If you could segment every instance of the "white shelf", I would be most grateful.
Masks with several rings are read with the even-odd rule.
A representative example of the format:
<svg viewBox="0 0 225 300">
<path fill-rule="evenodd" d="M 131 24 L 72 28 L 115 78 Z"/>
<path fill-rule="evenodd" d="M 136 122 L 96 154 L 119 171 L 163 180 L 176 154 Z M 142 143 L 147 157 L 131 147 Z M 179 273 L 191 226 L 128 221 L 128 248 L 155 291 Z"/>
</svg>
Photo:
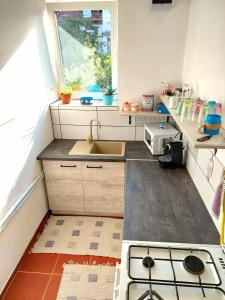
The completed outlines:
<svg viewBox="0 0 225 300">
<path fill-rule="evenodd" d="M 195 148 L 216 149 L 225 149 L 225 130 L 223 129 L 220 130 L 220 134 L 212 137 L 207 141 L 203 142 L 198 142 L 197 139 L 203 136 L 205 136 L 205 134 L 201 134 L 198 130 L 198 126 L 196 122 L 192 122 L 187 120 L 181 121 L 181 117 L 175 114 L 176 110 L 177 109 L 172 109 L 168 107 L 169 100 L 169 96 L 160 96 L 161 100 L 165 104 L 171 115 L 180 129 L 189 141 L 191 145 Z"/>
<path fill-rule="evenodd" d="M 120 110 L 120 115 L 129 116 L 137 116 L 146 117 L 150 117 L 154 116 L 152 117 L 158 116 L 156 117 L 160 116 L 164 117 L 166 116 L 170 116 L 170 114 L 161 114 L 156 111 L 152 111 L 148 112 L 143 111 L 131 112 L 132 111 L 128 112 L 125 112 Z"/>
</svg>

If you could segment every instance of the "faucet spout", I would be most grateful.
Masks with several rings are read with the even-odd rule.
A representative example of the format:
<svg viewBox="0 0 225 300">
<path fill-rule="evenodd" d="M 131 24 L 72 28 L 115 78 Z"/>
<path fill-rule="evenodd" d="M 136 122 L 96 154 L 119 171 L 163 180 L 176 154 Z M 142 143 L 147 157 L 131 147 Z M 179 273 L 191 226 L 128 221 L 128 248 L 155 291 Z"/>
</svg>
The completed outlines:
<svg viewBox="0 0 225 300">
<path fill-rule="evenodd" d="M 95 119 L 92 119 L 90 122 L 90 133 L 87 139 L 88 143 L 91 143 L 89 144 L 93 143 L 93 135 L 92 130 L 93 122 L 95 121 L 96 122 L 98 127 L 101 128 L 101 125 L 99 121 Z"/>
</svg>

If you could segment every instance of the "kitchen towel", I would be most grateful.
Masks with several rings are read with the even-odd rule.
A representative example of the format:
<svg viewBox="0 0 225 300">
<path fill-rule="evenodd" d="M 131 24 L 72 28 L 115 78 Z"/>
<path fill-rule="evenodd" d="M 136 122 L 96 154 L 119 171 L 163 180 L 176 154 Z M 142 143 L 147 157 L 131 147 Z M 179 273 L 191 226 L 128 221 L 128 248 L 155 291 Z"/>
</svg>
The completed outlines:
<svg viewBox="0 0 225 300">
<path fill-rule="evenodd" d="M 82 265 L 73 265 L 65 264 L 63 274 L 60 285 L 57 297 L 57 300 L 82 300 L 91 299 L 100 300 L 113 299 L 113 293 L 115 273 L 115 267 L 109 266 Z"/>
<path fill-rule="evenodd" d="M 215 194 L 212 206 L 212 210 L 216 218 L 219 218 L 220 214 L 220 212 L 222 201 L 222 196 L 223 184 L 219 184 L 217 188 Z"/>
<path fill-rule="evenodd" d="M 116 258 L 121 258 L 123 219 L 100 217 L 78 216 L 51 216 L 43 232 L 39 237 L 32 250 L 33 253 L 56 253 L 80 255 L 89 255 L 102 256 Z"/>
</svg>

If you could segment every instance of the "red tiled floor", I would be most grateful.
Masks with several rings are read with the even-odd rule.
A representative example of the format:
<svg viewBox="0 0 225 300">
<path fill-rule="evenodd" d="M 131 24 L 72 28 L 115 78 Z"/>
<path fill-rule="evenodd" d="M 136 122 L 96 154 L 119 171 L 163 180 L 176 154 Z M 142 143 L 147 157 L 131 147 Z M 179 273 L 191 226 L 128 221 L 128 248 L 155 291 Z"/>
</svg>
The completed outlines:
<svg viewBox="0 0 225 300">
<path fill-rule="evenodd" d="M 3 298 L 5 300 L 41 300 L 48 283 L 50 276 L 50 274 L 40 274 L 28 273 L 18 272 L 15 277 L 11 285 Z"/>
<path fill-rule="evenodd" d="M 59 255 L 60 254 L 43 254 L 29 253 L 31 254 L 26 254 L 26 255 L 21 265 L 20 266 L 19 271 L 33 272 L 46 273 L 52 273 L 54 267 L 56 262 Z"/>
<path fill-rule="evenodd" d="M 63 264 L 67 263 L 68 265 L 69 263 L 76 264 L 81 264 L 85 263 L 90 264 L 91 258 L 91 256 L 89 255 L 76 255 L 64 254 L 60 254 L 56 265 L 53 271 L 54 274 L 62 274 L 63 272 Z"/>
<path fill-rule="evenodd" d="M 9 287 L 7 291 L 1 300 L 55 300 L 57 296 L 58 291 L 63 271 L 63 264 L 67 263 L 80 264 L 108 264 L 115 265 L 116 263 L 121 261 L 119 259 L 86 255 L 53 254 L 43 254 L 30 253 L 31 250 L 39 235 L 43 230 L 48 218 L 46 218 L 39 228 L 38 232 L 34 236 L 22 261 L 18 267 L 18 271 L 13 279 L 11 285 L 9 281 Z"/>
<path fill-rule="evenodd" d="M 43 300 L 54 300 L 56 299 L 59 287 L 62 275 L 52 275 L 51 279 L 45 294 Z"/>
<path fill-rule="evenodd" d="M 31 250 L 38 239 L 38 237 L 42 234 L 47 223 L 49 218 L 49 216 L 50 215 L 46 216 L 42 222 L 39 226 L 39 227 L 37 231 L 34 235 L 30 242 L 27 250 L 29 250 L 26 252 L 31 252 Z"/>
<path fill-rule="evenodd" d="M 117 262 L 120 262 L 120 259 L 107 257 L 96 256 L 92 256 L 91 259 L 91 264 L 102 264 L 100 265 L 107 264 L 113 265 L 115 266 Z"/>
</svg>

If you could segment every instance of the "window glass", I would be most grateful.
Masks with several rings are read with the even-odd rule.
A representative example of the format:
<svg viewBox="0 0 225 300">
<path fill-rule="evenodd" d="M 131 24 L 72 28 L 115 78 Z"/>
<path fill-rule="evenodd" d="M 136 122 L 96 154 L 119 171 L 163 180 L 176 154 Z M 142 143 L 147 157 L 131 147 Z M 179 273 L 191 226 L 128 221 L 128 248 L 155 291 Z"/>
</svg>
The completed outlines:
<svg viewBox="0 0 225 300">
<path fill-rule="evenodd" d="M 111 15 L 109 10 L 81 10 L 77 11 L 65 11 L 55 12 L 61 55 L 65 84 L 72 86 L 75 92 L 86 91 L 84 92 L 98 93 L 105 89 L 107 86 L 112 84 L 111 48 Z"/>
</svg>

